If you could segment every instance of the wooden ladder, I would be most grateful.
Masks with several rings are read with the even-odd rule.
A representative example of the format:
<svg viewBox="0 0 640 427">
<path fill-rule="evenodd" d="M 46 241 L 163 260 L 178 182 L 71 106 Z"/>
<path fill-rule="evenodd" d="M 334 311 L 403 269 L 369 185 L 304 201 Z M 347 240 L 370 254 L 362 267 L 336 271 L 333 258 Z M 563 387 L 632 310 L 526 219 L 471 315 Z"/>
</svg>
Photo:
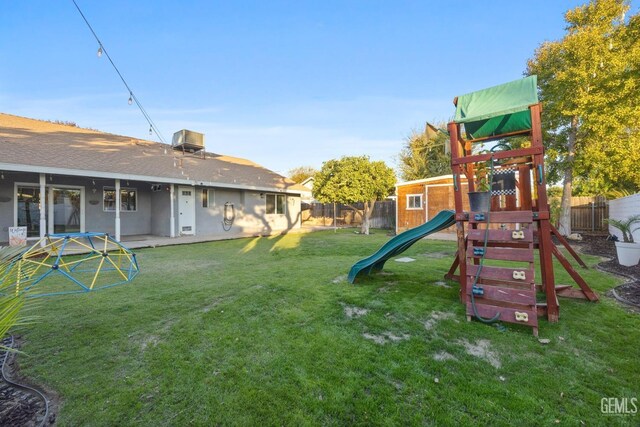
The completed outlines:
<svg viewBox="0 0 640 427">
<path fill-rule="evenodd" d="M 498 321 L 529 326 L 533 328 L 534 336 L 538 335 L 534 257 L 534 220 L 532 211 L 499 211 L 490 213 L 488 226 L 486 221 L 487 213 L 469 212 L 470 229 L 467 236 L 466 259 L 466 311 L 468 320 L 477 315 L 487 320 L 499 314 Z M 472 303 L 473 286 L 477 275 L 477 286 L 482 288 L 481 295 L 476 294 Z M 486 250 L 484 247 L 485 233 L 488 233 Z M 479 274 L 480 262 L 484 256 L 483 265 Z"/>
</svg>

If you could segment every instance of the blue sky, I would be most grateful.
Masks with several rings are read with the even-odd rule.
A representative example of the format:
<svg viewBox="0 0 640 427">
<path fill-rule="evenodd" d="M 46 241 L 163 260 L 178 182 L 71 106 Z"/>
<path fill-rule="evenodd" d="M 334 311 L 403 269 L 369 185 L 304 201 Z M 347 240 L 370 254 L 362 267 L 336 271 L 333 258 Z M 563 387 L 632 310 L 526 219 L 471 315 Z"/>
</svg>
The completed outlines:
<svg viewBox="0 0 640 427">
<path fill-rule="evenodd" d="M 564 32 L 563 13 L 582 1 L 401 1 L 100 1 L 76 0 L 125 78 L 168 142 L 175 131 L 185 128 L 205 133 L 208 151 L 247 158 L 282 174 L 302 164 L 320 168 L 323 161 L 347 155 L 367 155 L 394 167 L 405 137 L 428 121 L 448 121 L 453 114 L 453 96 L 519 78 L 536 47 L 544 41 L 561 38 Z M 127 103 L 128 93 L 105 57 L 97 58 L 97 43 L 70 0 L 4 2 L 0 16 L 0 112 L 42 119 L 72 121 L 83 127 L 154 140 L 140 111 Z M 638 11 L 635 0 L 631 11 Z"/>
</svg>

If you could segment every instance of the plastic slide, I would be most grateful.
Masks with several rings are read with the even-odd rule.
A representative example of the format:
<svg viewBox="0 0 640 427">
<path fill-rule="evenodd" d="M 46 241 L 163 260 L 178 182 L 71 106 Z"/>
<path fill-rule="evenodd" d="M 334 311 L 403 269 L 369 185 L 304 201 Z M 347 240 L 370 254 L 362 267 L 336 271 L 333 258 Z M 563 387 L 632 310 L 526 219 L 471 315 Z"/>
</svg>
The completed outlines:
<svg viewBox="0 0 640 427">
<path fill-rule="evenodd" d="M 408 230 L 395 236 L 387 242 L 376 252 L 372 255 L 355 263 L 350 270 L 348 277 L 348 281 L 353 284 L 357 277 L 370 274 L 373 271 L 380 271 L 387 260 L 403 252 L 419 240 L 430 234 L 440 231 L 455 224 L 455 212 L 451 210 L 443 210 L 436 215 L 433 219 L 417 227 Z"/>
</svg>

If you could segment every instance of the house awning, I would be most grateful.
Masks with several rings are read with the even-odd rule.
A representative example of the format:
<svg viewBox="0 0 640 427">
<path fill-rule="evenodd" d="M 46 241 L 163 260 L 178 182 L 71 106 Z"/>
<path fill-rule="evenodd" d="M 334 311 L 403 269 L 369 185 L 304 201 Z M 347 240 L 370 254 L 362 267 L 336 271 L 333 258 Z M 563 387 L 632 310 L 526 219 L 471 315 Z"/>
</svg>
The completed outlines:
<svg viewBox="0 0 640 427">
<path fill-rule="evenodd" d="M 456 112 L 454 122 L 464 124 L 466 134 L 468 139 L 475 139 L 516 132 L 531 129 L 531 119 L 529 111 L 530 106 L 538 103 L 537 82 L 537 75 L 528 77 L 496 86 L 459 96 L 457 101 Z"/>
</svg>

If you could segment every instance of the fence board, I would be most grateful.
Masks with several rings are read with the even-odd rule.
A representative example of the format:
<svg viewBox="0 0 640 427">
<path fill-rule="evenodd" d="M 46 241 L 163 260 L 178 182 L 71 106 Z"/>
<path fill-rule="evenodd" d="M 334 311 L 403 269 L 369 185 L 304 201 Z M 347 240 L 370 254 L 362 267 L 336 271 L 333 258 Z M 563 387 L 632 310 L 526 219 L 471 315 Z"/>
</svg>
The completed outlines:
<svg viewBox="0 0 640 427">
<path fill-rule="evenodd" d="M 587 196 L 574 196 L 571 200 L 571 230 L 577 232 L 606 232 L 608 227 L 605 221 L 608 217 L 609 213 L 609 207 L 607 199 L 602 196 L 589 197 Z M 554 198 L 559 207 L 560 198 Z"/>
</svg>

